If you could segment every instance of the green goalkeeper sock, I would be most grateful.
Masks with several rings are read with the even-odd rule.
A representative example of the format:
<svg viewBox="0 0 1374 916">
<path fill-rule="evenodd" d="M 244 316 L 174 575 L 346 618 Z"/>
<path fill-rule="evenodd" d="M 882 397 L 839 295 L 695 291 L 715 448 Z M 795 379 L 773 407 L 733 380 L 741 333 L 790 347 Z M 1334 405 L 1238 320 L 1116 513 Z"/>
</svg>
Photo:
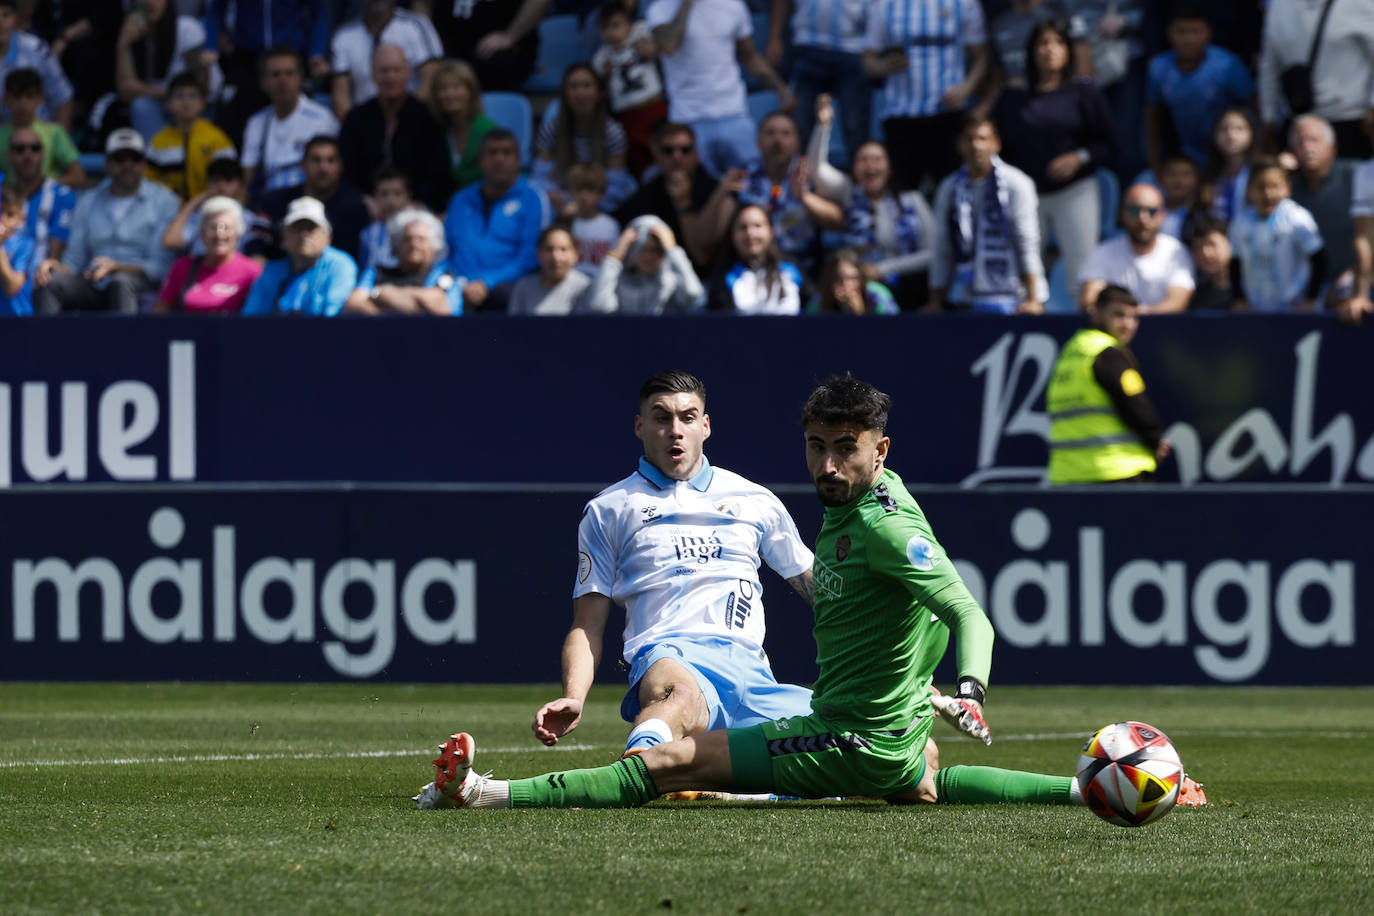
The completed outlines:
<svg viewBox="0 0 1374 916">
<path fill-rule="evenodd" d="M 1022 803 L 1039 804 L 1071 804 L 1073 778 L 1038 774 L 990 767 L 960 765 L 943 768 L 935 773 L 938 802 L 952 804 Z"/>
<path fill-rule="evenodd" d="M 510 781 L 510 804 L 511 808 L 528 807 L 555 808 L 601 808 L 632 807 L 648 803 L 659 794 L 642 759 L 638 756 L 632 756 L 603 767 L 551 773 L 533 778 Z"/>
</svg>

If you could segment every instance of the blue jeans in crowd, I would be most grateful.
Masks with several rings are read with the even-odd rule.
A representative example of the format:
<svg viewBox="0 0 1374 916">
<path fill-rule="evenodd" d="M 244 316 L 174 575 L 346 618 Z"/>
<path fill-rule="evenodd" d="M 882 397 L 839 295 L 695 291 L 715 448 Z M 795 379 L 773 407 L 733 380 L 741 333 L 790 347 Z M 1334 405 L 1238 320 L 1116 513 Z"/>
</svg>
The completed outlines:
<svg viewBox="0 0 1374 916">
<path fill-rule="evenodd" d="M 830 163 L 841 169 L 847 168 L 858 146 L 870 138 L 870 122 L 874 83 L 862 72 L 860 55 L 809 46 L 795 46 L 792 50 L 791 88 L 797 101 L 793 114 L 798 125 L 802 147 L 806 149 L 815 120 L 815 100 L 819 94 L 830 93 L 836 105 L 838 117 L 835 126 L 843 138 L 847 156 L 845 161 Z"/>
</svg>

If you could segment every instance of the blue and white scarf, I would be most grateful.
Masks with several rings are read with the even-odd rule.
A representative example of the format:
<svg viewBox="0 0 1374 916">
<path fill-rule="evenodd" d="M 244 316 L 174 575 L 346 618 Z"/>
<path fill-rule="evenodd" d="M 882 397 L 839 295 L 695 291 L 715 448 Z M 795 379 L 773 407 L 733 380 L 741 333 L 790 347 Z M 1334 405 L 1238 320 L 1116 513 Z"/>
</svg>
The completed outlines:
<svg viewBox="0 0 1374 916">
<path fill-rule="evenodd" d="M 919 251 L 923 246 L 923 229 L 920 214 L 914 204 L 915 192 L 903 192 L 899 194 L 888 191 L 875 203 L 857 188 L 846 207 L 844 237 L 846 246 L 856 249 L 864 262 L 874 262 Z M 896 229 L 897 243 L 896 250 L 889 250 L 878 243 L 876 235 L 876 211 L 880 207 L 887 210 Z M 884 278 L 888 283 L 896 283 L 896 276 Z"/>
<path fill-rule="evenodd" d="M 1010 210 L 1009 187 L 1005 177 L 1005 163 L 994 155 L 991 169 L 985 180 L 981 214 L 974 214 L 974 191 L 966 166 L 961 166 L 954 178 L 953 198 L 949 213 L 949 232 L 955 255 L 954 287 L 960 289 L 971 305 L 1014 310 L 1022 294 L 1020 280 L 1021 272 L 1008 218 Z"/>
</svg>

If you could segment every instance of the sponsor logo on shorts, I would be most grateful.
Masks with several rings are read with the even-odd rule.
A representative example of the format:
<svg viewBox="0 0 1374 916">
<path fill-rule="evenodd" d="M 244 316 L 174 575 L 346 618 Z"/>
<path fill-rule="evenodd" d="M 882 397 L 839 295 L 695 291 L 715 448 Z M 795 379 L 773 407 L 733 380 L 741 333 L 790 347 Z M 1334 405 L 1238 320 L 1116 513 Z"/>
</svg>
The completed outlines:
<svg viewBox="0 0 1374 916">
<path fill-rule="evenodd" d="M 842 596 L 843 578 L 837 573 L 825 565 L 820 559 L 816 558 L 813 565 L 813 581 L 816 592 L 837 599 Z"/>
<path fill-rule="evenodd" d="M 911 537 L 908 541 L 906 547 L 906 552 L 908 559 L 915 568 L 922 571 L 928 571 L 934 568 L 938 561 L 938 557 L 935 547 L 929 540 L 918 534 Z"/>
<path fill-rule="evenodd" d="M 843 562 L 850 555 L 851 545 L 851 538 L 847 535 L 841 535 L 836 542 L 836 558 L 838 562 Z"/>
<path fill-rule="evenodd" d="M 592 570 L 592 561 L 590 555 L 585 552 L 579 552 L 578 557 L 578 580 L 579 584 L 585 583 L 589 577 Z"/>
</svg>

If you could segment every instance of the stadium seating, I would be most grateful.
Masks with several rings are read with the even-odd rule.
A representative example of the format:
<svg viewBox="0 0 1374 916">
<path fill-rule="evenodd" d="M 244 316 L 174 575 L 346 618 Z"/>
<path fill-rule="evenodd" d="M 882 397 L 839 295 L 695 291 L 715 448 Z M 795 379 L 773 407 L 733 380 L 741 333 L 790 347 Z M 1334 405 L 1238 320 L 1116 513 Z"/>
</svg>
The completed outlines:
<svg viewBox="0 0 1374 916">
<path fill-rule="evenodd" d="M 528 166 L 532 157 L 532 143 L 533 117 L 531 104 L 528 98 L 520 93 L 498 92 L 486 92 L 482 97 L 485 113 L 498 125 L 512 131 L 517 137 L 523 166 Z"/>
<path fill-rule="evenodd" d="M 1118 178 L 1111 170 L 1104 168 L 1098 168 L 1095 173 L 1099 188 L 1099 193 L 1101 204 L 1101 223 L 1100 238 L 1106 239 L 1118 234 L 1117 220 L 1120 197 L 1120 184 Z"/>
<path fill-rule="evenodd" d="M 530 93 L 558 93 L 563 75 L 568 66 L 581 60 L 583 45 L 577 18 L 573 15 L 557 15 L 546 18 L 539 23 L 538 30 L 540 42 L 535 70 L 521 88 Z"/>
</svg>

